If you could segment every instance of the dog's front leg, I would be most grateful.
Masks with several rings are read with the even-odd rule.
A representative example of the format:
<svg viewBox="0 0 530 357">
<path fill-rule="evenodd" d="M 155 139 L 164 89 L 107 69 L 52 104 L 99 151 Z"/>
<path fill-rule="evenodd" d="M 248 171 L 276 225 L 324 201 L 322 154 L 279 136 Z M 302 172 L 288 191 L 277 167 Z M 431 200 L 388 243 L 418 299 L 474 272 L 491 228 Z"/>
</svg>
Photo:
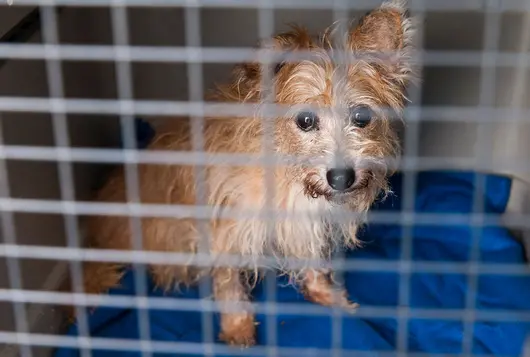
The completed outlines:
<svg viewBox="0 0 530 357">
<path fill-rule="evenodd" d="M 216 268 L 213 273 L 214 294 L 216 301 L 220 304 L 221 320 L 221 330 L 219 338 L 230 345 L 235 345 L 247 347 L 255 344 L 255 322 L 253 313 L 246 307 L 237 305 L 245 305 L 237 303 L 249 303 L 248 292 L 241 280 L 239 270 L 231 268 Z"/>
<path fill-rule="evenodd" d="M 355 310 L 359 305 L 348 300 L 347 294 L 344 288 L 335 286 L 333 283 L 329 272 L 321 270 L 308 269 L 304 274 L 302 284 L 302 290 L 306 299 L 315 303 L 325 306 L 335 306 L 350 310 Z"/>
</svg>

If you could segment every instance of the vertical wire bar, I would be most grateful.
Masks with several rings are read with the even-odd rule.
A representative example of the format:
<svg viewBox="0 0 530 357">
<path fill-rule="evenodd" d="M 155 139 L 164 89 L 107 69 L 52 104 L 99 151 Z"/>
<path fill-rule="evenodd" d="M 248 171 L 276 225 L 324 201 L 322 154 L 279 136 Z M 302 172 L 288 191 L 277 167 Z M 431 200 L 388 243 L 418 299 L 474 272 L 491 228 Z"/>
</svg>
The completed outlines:
<svg viewBox="0 0 530 357">
<path fill-rule="evenodd" d="M 332 326 L 331 330 L 332 336 L 331 345 L 331 353 L 332 357 L 341 357 L 343 354 L 343 308 L 335 305 L 332 308 Z M 333 23 L 346 20 L 349 14 L 347 5 L 345 0 L 333 0 L 332 9 L 332 13 Z M 332 39 L 333 47 L 339 49 L 339 51 L 345 50 L 343 40 L 345 34 L 335 32 Z M 343 269 L 333 272 L 333 282 L 344 288 L 344 274 L 346 273 Z M 344 52 L 339 60 L 340 66 L 349 66 L 355 59 Z M 339 267 L 344 261 L 345 255 L 343 250 L 338 250 L 333 257 Z M 338 125 L 337 127 L 339 138 L 342 134 L 342 125 Z M 351 28 L 341 27 L 339 31 L 350 31 Z M 332 81 L 335 81 L 338 76 L 333 76 Z M 331 234 L 342 234 L 342 232 L 334 232 Z M 341 113 L 343 108 L 337 108 Z M 341 117 L 337 120 L 346 120 Z M 336 81 L 332 85 L 337 86 Z"/>
<path fill-rule="evenodd" d="M 519 43 L 515 51 L 517 60 L 511 75 L 513 86 L 511 98 L 508 106 L 516 110 L 521 110 L 525 108 L 525 102 L 529 88 L 528 85 L 528 67 L 526 59 L 530 50 L 530 1 L 526 1 L 524 6 L 521 10 L 522 21 L 520 25 L 520 31 L 521 35 L 519 39 Z M 505 143 L 512 151 L 520 146 L 521 137 L 520 132 L 525 123 L 524 116 L 519 115 L 514 123 L 506 127 L 503 135 L 507 138 L 510 138 L 510 143 Z M 519 179 L 529 174 L 529 169 L 525 169 L 515 174 Z"/>
<path fill-rule="evenodd" d="M 203 345 L 205 349 L 205 355 L 210 356 L 214 356 L 213 346 L 215 341 L 214 336 L 213 314 L 208 307 L 207 301 L 212 295 L 212 286 L 209 279 L 201 279 L 199 285 L 199 290 L 202 310 L 201 315 L 203 341 Z M 201 15 L 197 0 L 188 0 L 186 4 L 185 15 L 185 39 L 187 48 L 200 48 L 202 43 L 201 36 Z M 203 75 L 202 62 L 195 60 L 190 55 L 187 64 L 189 99 L 192 102 L 204 102 Z M 204 131 L 205 121 L 201 106 L 201 111 L 198 115 L 190 117 L 191 132 L 192 140 L 192 148 L 194 152 L 201 152 L 205 150 L 205 144 Z M 206 179 L 207 181 L 207 167 L 200 167 L 194 166 L 195 186 L 195 198 L 197 207 L 204 206 L 208 204 Z M 210 239 L 211 235 L 209 223 L 199 220 L 198 223 L 198 229 L 200 237 L 199 252 L 205 254 L 210 254 Z"/>
<path fill-rule="evenodd" d="M 266 301 L 269 307 L 266 313 L 267 341 L 267 357 L 274 357 L 278 356 L 277 338 L 277 316 L 278 310 L 276 301 L 277 297 L 277 285 L 276 274 L 268 271 L 265 277 L 266 289 Z M 275 209 L 276 192 L 275 183 L 275 166 L 268 166 L 263 168 L 264 176 L 265 200 L 265 207 L 266 211 L 271 213 L 272 219 L 267 221 L 268 232 L 274 235 L 276 223 L 276 214 L 278 213 Z M 269 41 L 273 35 L 275 22 L 274 15 L 274 8 L 268 0 L 260 0 L 258 10 L 258 35 L 261 40 Z M 272 63 L 270 53 L 264 56 L 260 56 L 259 61 L 262 69 L 261 86 L 262 100 L 269 104 L 275 101 L 276 90 L 272 70 Z M 266 113 L 262 118 L 262 154 L 274 160 L 273 156 L 274 150 L 274 129 L 275 121 Z M 270 92 L 270 96 L 266 95 Z"/>
<path fill-rule="evenodd" d="M 511 103 L 512 107 L 519 108 L 523 107 L 525 94 L 528 87 L 526 80 L 529 68 L 526 63 L 525 58 L 529 51 L 530 43 L 530 2 L 527 1 L 524 11 L 522 15 L 524 17 L 522 26 L 519 52 L 517 65 L 514 71 L 516 73 L 514 77 L 514 97 Z M 525 357 L 530 357 L 530 336 L 526 338 L 522 355 Z M 518 137 L 517 133 L 513 133 L 508 137 Z M 524 120 L 518 119 L 518 124 L 524 123 Z"/>
<path fill-rule="evenodd" d="M 15 327 L 20 336 L 16 336 L 19 343 L 18 347 L 21 357 L 32 357 L 32 351 L 31 347 L 22 336 L 30 332 L 28 324 L 27 313 L 25 303 L 20 302 L 16 302 L 14 290 L 19 290 L 23 288 L 22 276 L 19 257 L 6 257 L 9 285 L 12 289 L 11 294 L 13 297 L 13 305 L 15 320 Z M 14 215 L 12 211 L 2 210 L 0 218 L 1 220 L 1 231 L 5 242 L 17 248 L 16 225 L 15 227 Z M 8 159 L 2 159 L 0 162 L 0 196 L 8 199 L 11 197 L 9 180 L 6 161 Z M 4 145 L 3 127 L 0 114 L 0 146 Z"/>
<path fill-rule="evenodd" d="M 131 233 L 131 241 L 132 249 L 138 251 L 143 249 L 142 219 L 134 212 L 133 205 L 141 203 L 141 196 L 137 160 L 137 146 L 135 124 L 135 119 L 132 114 L 134 103 L 131 70 L 131 60 L 129 47 L 128 23 L 127 8 L 124 0 L 113 0 L 111 6 L 112 29 L 115 57 L 114 62 L 117 75 L 117 90 L 120 103 L 120 125 L 124 149 L 133 161 L 125 160 L 125 174 L 126 196 L 129 213 L 129 225 Z M 148 297 L 147 270 L 144 264 L 132 263 L 134 275 L 135 293 L 137 300 L 136 308 L 138 315 L 138 331 L 141 342 L 143 357 L 151 357 L 150 349 L 151 343 L 149 317 L 149 311 L 146 307 Z"/>
<path fill-rule="evenodd" d="M 526 6 L 522 9 L 521 14 L 523 18 L 521 26 L 521 37 L 519 40 L 519 45 L 517 50 L 517 59 L 516 64 L 514 67 L 514 73 L 513 77 L 514 87 L 512 99 L 510 103 L 510 107 L 520 108 L 524 108 L 525 94 L 526 96 L 528 85 L 527 80 L 528 68 L 526 59 L 530 48 L 530 2 L 526 0 L 525 4 Z M 518 137 L 518 132 L 511 132 L 508 137 Z M 520 128 L 516 125 L 513 125 L 514 130 L 518 130 Z M 517 123 L 518 124 L 522 121 L 518 118 Z"/>
<path fill-rule="evenodd" d="M 59 53 L 58 21 L 56 14 L 56 8 L 52 6 L 43 6 L 40 8 L 42 21 L 42 31 L 46 56 L 46 69 L 50 101 L 53 109 L 52 115 L 55 146 L 59 151 L 59 180 L 61 196 L 65 210 L 71 212 L 76 212 L 69 202 L 75 201 L 75 191 L 71 157 L 67 118 L 65 112 L 63 77 Z M 84 288 L 82 266 L 80 261 L 70 261 L 71 279 L 72 286 L 75 293 L 74 302 L 78 326 L 79 340 L 81 347 L 81 356 L 88 357 L 92 356 L 88 318 L 85 306 Z M 77 216 L 73 215 L 65 215 L 64 219 L 67 238 L 67 244 L 69 248 L 80 248 L 80 237 Z M 62 156 L 66 160 L 60 160 Z"/>
<path fill-rule="evenodd" d="M 410 120 L 405 130 L 404 151 L 404 157 L 411 161 L 411 170 L 403 172 L 402 197 L 402 232 L 400 266 L 398 306 L 397 352 L 397 356 L 406 357 L 409 349 L 408 342 L 410 315 L 410 290 L 411 280 L 413 240 L 413 233 L 415 217 L 415 200 L 418 169 L 416 164 L 419 153 L 419 142 L 421 127 L 421 111 L 422 89 L 420 85 L 410 87 L 409 98 L 416 109 L 408 112 Z M 426 11 L 423 0 L 412 0 L 411 4 L 415 10 L 414 19 L 416 26 L 415 48 L 422 49 L 424 42 L 424 32 L 423 25 Z M 421 55 L 419 55 L 417 64 L 417 75 L 421 78 L 423 62 Z M 423 51 L 416 51 L 422 54 Z"/>
<path fill-rule="evenodd" d="M 501 0 L 485 0 L 485 13 L 482 62 L 481 67 L 481 79 L 479 103 L 485 121 L 477 124 L 477 138 L 474 150 L 478 167 L 485 167 L 491 159 L 491 146 L 493 138 L 493 125 L 488 122 L 492 119 L 492 113 L 487 109 L 495 105 L 496 89 L 496 70 L 495 66 L 500 39 L 501 29 Z M 468 276 L 467 278 L 468 292 L 466 296 L 462 348 L 463 356 L 473 356 L 473 345 L 474 323 L 476 319 L 476 303 L 479 275 L 475 272 L 476 265 L 480 260 L 480 243 L 484 221 L 482 214 L 484 210 L 484 196 L 486 181 L 485 173 L 477 173 L 474 181 L 473 204 L 472 211 L 477 218 L 471 221 L 472 229 Z"/>
</svg>

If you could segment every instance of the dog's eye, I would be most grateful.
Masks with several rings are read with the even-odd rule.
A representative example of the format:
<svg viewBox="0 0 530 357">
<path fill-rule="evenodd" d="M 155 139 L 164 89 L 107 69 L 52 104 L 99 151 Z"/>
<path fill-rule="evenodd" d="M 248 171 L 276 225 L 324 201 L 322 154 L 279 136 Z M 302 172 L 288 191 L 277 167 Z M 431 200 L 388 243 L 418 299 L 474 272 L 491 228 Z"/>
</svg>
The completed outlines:
<svg viewBox="0 0 530 357">
<path fill-rule="evenodd" d="M 362 128 L 366 127 L 371 121 L 372 119 L 372 112 L 369 107 L 364 106 L 361 106 L 357 107 L 352 107 L 350 110 L 350 121 L 352 125 Z"/>
<path fill-rule="evenodd" d="M 312 112 L 302 112 L 297 115 L 296 121 L 299 128 L 304 131 L 308 131 L 317 129 L 318 123 L 318 118 L 316 114 Z"/>
</svg>

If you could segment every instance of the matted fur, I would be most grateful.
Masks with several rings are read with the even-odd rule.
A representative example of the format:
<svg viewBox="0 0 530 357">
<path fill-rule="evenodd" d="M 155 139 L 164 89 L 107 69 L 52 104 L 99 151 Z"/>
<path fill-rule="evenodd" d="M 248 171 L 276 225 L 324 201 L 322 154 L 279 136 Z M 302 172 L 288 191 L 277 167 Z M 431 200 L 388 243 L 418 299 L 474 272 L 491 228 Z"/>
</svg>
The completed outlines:
<svg viewBox="0 0 530 357">
<path fill-rule="evenodd" d="M 303 164 L 283 165 L 274 169 L 272 186 L 275 192 L 267 192 L 265 181 L 265 168 L 253 163 L 243 166 L 213 165 L 206 167 L 206 187 L 208 204 L 220 211 L 225 207 L 233 207 L 259 213 L 267 208 L 297 214 L 297 218 L 278 221 L 273 224 L 259 217 L 239 219 L 221 219 L 217 213 L 207 223 L 211 231 L 210 243 L 211 253 L 232 253 L 252 259 L 269 256 L 325 260 L 334 249 L 357 245 L 356 231 L 363 217 L 379 194 L 387 190 L 387 177 L 393 172 L 389 162 L 400 155 L 399 143 L 387 111 L 380 108 L 388 108 L 400 118 L 406 99 L 406 88 L 411 76 L 410 57 L 413 30 L 402 1 L 390 1 L 368 14 L 355 26 L 344 32 L 336 23 L 315 40 L 304 29 L 296 28 L 273 39 L 272 46 L 288 53 L 299 50 L 311 51 L 311 58 L 281 65 L 273 79 L 274 88 L 262 88 L 262 67 L 256 63 L 242 64 L 235 69 L 232 82 L 217 89 L 211 98 L 222 101 L 252 103 L 256 104 L 256 115 L 248 118 L 206 118 L 204 127 L 205 151 L 219 153 L 262 153 L 263 120 L 260 116 L 260 103 L 269 101 L 286 105 L 311 105 L 320 119 L 318 131 L 304 132 L 296 126 L 294 111 L 273 121 L 275 153 L 307 156 L 321 159 L 322 163 L 313 165 Z M 139 172 L 141 203 L 194 205 L 196 201 L 194 168 L 190 166 L 168 165 L 140 165 Z M 192 284 L 203 274 L 213 275 L 214 295 L 218 301 L 244 302 L 249 300 L 247 274 L 234 268 L 220 267 L 206 270 L 191 266 L 152 265 L 150 270 L 156 283 L 163 288 L 170 289 L 180 284 Z M 198 251 L 199 231 L 196 219 L 146 218 L 142 220 L 143 246 L 145 250 L 194 253 Z M 310 269 L 291 271 L 280 265 L 279 270 L 295 278 L 309 299 L 325 305 L 337 304 L 346 308 L 354 308 L 357 304 L 350 303 L 342 290 L 333 286 L 327 271 Z M 91 247 L 104 249 L 131 249 L 131 233 L 128 218 L 90 217 L 88 224 Z M 221 319 L 221 338 L 229 343 L 243 345 L 254 344 L 254 321 L 252 312 L 247 310 L 232 312 L 225 310 Z M 158 134 L 148 149 L 190 151 L 192 142 L 189 121 L 176 119 Z M 122 264 L 90 263 L 85 266 L 85 290 L 89 293 L 105 292 L 119 283 Z M 326 169 L 333 167 L 337 154 L 345 165 L 355 168 L 357 178 L 352 190 L 342 193 L 334 192 L 325 181 Z M 118 169 L 98 194 L 98 200 L 109 202 L 126 202 L 124 171 Z M 348 124 L 348 107 L 360 105 L 371 107 L 375 119 L 362 129 Z M 335 211 L 346 208 L 355 213 L 349 222 L 335 222 Z M 342 63 L 335 55 L 340 51 L 363 56 L 350 64 Z M 384 59 L 377 55 L 381 52 L 392 52 Z M 266 207 L 268 197 L 272 207 Z"/>
</svg>

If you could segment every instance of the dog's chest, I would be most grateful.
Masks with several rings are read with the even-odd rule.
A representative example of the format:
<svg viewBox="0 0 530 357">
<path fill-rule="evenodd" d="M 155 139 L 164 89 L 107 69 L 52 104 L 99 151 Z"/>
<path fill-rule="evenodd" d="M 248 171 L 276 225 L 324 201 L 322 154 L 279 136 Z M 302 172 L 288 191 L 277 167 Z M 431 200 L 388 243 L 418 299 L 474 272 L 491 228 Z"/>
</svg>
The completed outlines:
<svg viewBox="0 0 530 357">
<path fill-rule="evenodd" d="M 275 239 L 281 245 L 297 245 L 298 243 L 312 245 L 325 239 L 327 231 L 330 227 L 331 212 L 328 205 L 320 199 L 315 199 L 304 195 L 301 188 L 293 187 L 283 199 L 281 210 L 284 212 L 284 217 L 282 217 L 276 222 Z"/>
</svg>

